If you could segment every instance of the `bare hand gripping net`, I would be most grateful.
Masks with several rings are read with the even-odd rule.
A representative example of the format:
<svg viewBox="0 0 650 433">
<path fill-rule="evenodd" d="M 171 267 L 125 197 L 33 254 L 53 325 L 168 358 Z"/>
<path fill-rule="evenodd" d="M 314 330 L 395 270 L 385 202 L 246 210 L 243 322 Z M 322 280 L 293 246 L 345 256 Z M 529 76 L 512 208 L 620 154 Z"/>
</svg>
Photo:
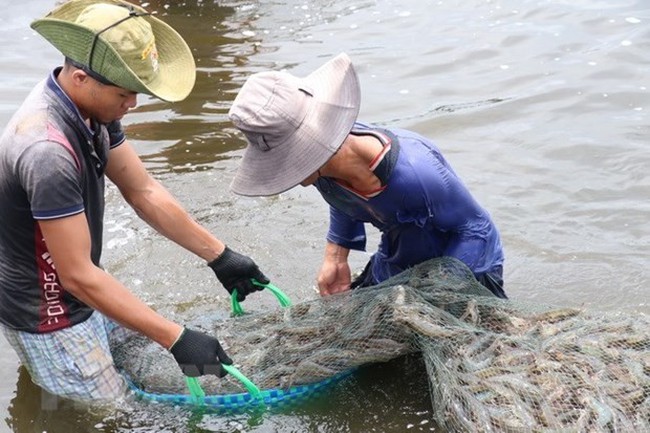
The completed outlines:
<svg viewBox="0 0 650 433">
<path fill-rule="evenodd" d="M 463 263 L 451 258 L 440 258 L 425 262 L 379 285 L 310 301 L 268 313 L 257 313 L 226 319 L 195 318 L 189 326 L 208 332 L 232 344 L 227 350 L 238 369 L 262 389 L 285 389 L 292 386 L 319 382 L 365 364 L 383 362 L 408 353 L 421 352 L 427 369 L 435 421 L 440 426 L 454 432 L 650 432 L 650 318 L 644 315 L 592 314 L 578 309 L 564 309 L 497 298 L 477 282 Z M 186 393 L 185 380 L 171 355 L 157 345 L 137 334 L 122 342 L 114 344 L 115 363 L 141 388 L 151 392 Z M 242 387 L 236 380 L 227 378 L 201 377 L 201 383 L 207 394 L 242 393 Z"/>
</svg>

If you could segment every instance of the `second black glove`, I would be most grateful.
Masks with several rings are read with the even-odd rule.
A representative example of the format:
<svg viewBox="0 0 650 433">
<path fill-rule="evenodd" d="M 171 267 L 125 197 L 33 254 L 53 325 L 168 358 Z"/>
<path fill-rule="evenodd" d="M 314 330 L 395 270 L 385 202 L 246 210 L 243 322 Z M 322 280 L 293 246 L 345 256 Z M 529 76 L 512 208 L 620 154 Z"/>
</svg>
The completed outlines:
<svg viewBox="0 0 650 433">
<path fill-rule="evenodd" d="M 237 289 L 237 300 L 240 302 L 244 301 L 247 295 L 255 291 L 262 290 L 264 287 L 252 283 L 251 279 L 255 279 L 262 284 L 268 284 L 269 280 L 259 269 L 255 262 L 249 257 L 238 253 L 226 247 L 223 253 L 216 259 L 207 264 L 215 273 L 218 279 L 231 295 L 234 289 Z"/>
</svg>

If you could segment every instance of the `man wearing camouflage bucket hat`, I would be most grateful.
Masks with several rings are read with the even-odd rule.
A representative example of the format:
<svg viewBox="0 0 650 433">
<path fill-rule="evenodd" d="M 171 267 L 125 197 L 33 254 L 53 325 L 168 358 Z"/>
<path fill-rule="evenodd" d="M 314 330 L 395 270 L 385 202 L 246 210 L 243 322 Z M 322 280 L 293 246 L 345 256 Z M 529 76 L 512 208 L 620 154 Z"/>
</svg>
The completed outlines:
<svg viewBox="0 0 650 433">
<path fill-rule="evenodd" d="M 236 289 L 241 302 L 252 292 L 262 289 L 252 281 L 269 282 L 251 258 L 233 251 L 191 218 L 169 192 L 150 176 L 125 136 L 120 120 L 135 105 L 138 92 L 169 101 L 181 101 L 191 92 L 195 79 L 195 65 L 189 47 L 177 32 L 142 8 L 120 0 L 68 0 L 31 26 L 65 56 L 64 64 L 35 87 L 4 130 L 0 143 L 0 327 L 35 382 L 52 394 L 78 400 L 112 399 L 124 393 L 125 383 L 113 364 L 109 346 L 109 335 L 129 327 L 168 348 L 186 376 L 225 375 L 220 363 L 232 363 L 216 337 L 186 328 L 157 314 L 101 268 L 105 176 L 109 178 L 141 217 L 163 235 L 205 260 L 229 294 Z"/>
</svg>

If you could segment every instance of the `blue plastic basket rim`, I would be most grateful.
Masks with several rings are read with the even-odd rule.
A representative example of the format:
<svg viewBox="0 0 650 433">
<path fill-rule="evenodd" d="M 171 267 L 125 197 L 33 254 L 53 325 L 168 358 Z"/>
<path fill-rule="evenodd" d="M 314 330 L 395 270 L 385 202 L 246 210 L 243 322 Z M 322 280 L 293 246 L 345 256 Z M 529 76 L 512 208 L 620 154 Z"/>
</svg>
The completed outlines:
<svg viewBox="0 0 650 433">
<path fill-rule="evenodd" d="M 157 393 L 146 391 L 140 388 L 125 374 L 124 376 L 130 389 L 139 398 L 155 402 L 201 407 L 206 407 L 229 411 L 247 409 L 263 406 L 270 408 L 280 406 L 289 402 L 293 403 L 314 396 L 335 383 L 351 375 L 355 369 L 350 369 L 318 382 L 290 387 L 286 390 L 282 389 L 269 389 L 260 391 L 261 400 L 255 398 L 248 392 L 241 393 L 214 395 L 208 395 L 200 398 L 185 394 L 179 394 Z"/>
</svg>

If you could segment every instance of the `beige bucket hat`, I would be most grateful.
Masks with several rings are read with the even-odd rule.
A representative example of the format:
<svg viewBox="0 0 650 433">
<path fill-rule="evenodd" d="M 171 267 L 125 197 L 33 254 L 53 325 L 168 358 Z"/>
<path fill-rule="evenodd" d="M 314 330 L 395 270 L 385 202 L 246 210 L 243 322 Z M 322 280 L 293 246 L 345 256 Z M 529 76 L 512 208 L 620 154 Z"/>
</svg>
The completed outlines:
<svg viewBox="0 0 650 433">
<path fill-rule="evenodd" d="M 174 29 L 162 21 L 152 16 L 143 8 L 121 0 L 71 0 L 59 6 L 43 18 L 33 22 L 31 26 L 65 56 L 116 85 L 138 93 L 145 93 L 167 101 L 178 101 L 184 99 L 191 91 L 195 83 L 196 71 L 194 60 L 188 45 Z"/>
<path fill-rule="evenodd" d="M 299 184 L 327 162 L 337 151 L 351 130 L 359 112 L 360 104 L 360 88 L 358 78 L 350 59 L 345 53 L 341 53 L 304 78 L 298 78 L 288 73 L 275 71 L 257 73 L 248 78 L 229 109 L 229 117 L 236 127 L 243 132 L 248 143 L 242 160 L 231 186 L 234 193 L 249 196 L 265 196 L 278 194 Z"/>
</svg>

